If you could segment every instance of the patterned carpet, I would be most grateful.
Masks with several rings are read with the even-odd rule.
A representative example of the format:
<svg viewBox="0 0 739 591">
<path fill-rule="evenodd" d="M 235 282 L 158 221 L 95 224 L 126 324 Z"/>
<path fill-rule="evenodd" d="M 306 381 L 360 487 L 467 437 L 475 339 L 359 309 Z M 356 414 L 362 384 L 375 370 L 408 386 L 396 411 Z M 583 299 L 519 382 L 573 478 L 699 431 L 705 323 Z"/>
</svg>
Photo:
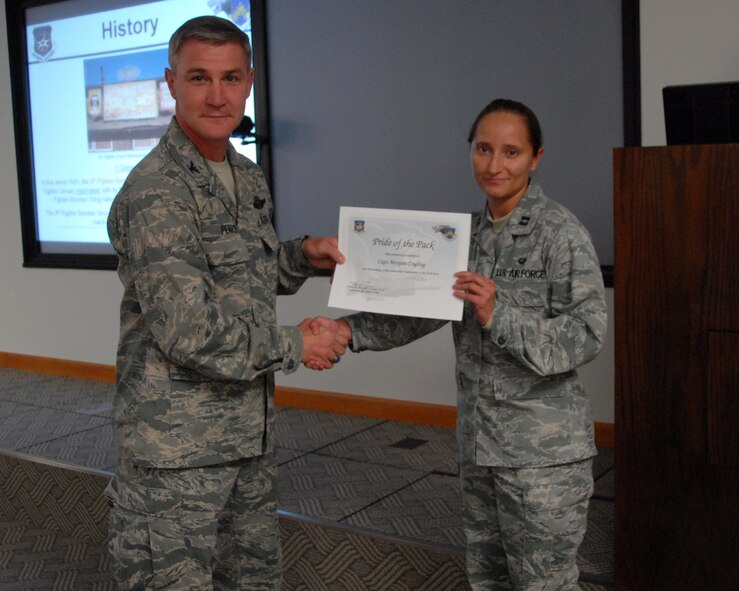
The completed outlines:
<svg viewBox="0 0 739 591">
<path fill-rule="evenodd" d="M 285 569 L 284 590 L 463 590 L 468 588 L 464 579 L 455 440 L 452 431 L 441 428 L 285 408 L 277 413 L 278 476 Z M 0 368 L 0 448 L 10 452 L 0 456 L 0 591 L 36 589 L 112 589 L 104 544 L 107 507 L 100 494 L 115 463 L 110 424 L 112 385 Z M 595 464 L 596 489 L 590 508 L 588 532 L 578 559 L 582 575 L 581 586 L 588 591 L 601 591 L 612 587 L 613 450 L 603 449 Z"/>
</svg>

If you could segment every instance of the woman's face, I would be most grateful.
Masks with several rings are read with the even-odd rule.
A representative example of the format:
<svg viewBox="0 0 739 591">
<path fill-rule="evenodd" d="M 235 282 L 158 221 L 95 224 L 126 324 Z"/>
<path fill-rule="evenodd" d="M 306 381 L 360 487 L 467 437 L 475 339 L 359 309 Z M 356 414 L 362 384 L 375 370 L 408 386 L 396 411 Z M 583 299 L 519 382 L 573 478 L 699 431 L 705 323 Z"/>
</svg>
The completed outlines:
<svg viewBox="0 0 739 591">
<path fill-rule="evenodd" d="M 517 114 L 504 111 L 497 111 L 488 114 L 479 121 L 471 146 L 471 159 L 476 182 L 487 195 L 491 213 L 494 218 L 500 218 L 512 211 L 526 192 L 530 173 L 536 169 L 543 153 L 543 147 L 534 155 L 525 119 Z"/>
</svg>

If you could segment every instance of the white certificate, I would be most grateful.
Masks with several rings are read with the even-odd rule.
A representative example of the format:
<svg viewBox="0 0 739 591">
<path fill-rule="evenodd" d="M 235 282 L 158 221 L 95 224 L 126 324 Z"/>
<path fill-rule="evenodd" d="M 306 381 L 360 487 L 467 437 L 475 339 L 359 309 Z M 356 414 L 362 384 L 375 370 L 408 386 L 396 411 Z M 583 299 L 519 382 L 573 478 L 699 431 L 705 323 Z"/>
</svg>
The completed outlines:
<svg viewBox="0 0 739 591">
<path fill-rule="evenodd" d="M 338 232 L 339 248 L 346 258 L 345 264 L 336 266 L 328 304 L 332 307 L 407 316 L 457 320 L 462 319 L 463 301 L 453 297 L 454 272 L 467 270 L 471 218 L 470 214 L 367 208 L 341 207 Z"/>
</svg>

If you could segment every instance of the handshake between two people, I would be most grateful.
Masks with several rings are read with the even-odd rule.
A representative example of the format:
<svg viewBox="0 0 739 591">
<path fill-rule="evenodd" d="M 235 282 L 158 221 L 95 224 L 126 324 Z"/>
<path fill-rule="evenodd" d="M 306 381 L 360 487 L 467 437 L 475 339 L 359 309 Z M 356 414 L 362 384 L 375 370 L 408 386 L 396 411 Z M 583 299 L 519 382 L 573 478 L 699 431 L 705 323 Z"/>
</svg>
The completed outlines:
<svg viewBox="0 0 739 591">
<path fill-rule="evenodd" d="M 338 363 L 346 351 L 348 344 L 352 337 L 351 327 L 345 319 L 341 318 L 335 320 L 327 317 L 317 317 L 313 318 L 307 318 L 298 325 L 303 339 L 303 353 L 301 359 L 305 367 L 318 371 L 331 368 Z"/>
<path fill-rule="evenodd" d="M 353 334 L 347 321 L 343 319 L 334 320 L 326 317 L 307 318 L 298 325 L 303 339 L 303 352 L 301 360 L 306 367 L 315 370 L 331 369 L 344 354 Z M 333 270 L 337 264 L 344 264 L 345 258 L 338 248 L 338 239 L 334 237 L 310 237 L 303 240 L 301 248 L 304 255 L 311 265 L 320 269 Z"/>
<path fill-rule="evenodd" d="M 330 369 L 339 362 L 352 338 L 352 330 L 345 318 L 332 319 L 325 317 L 305 318 L 299 325 L 303 339 L 303 354 L 300 361 L 307 367 L 314 370 Z M 455 274 L 455 281 L 452 287 L 454 296 L 469 303 L 473 308 L 477 320 L 481 326 L 488 326 L 494 313 L 496 296 L 496 286 L 493 279 L 470 271 L 460 271 Z M 301 249 L 306 259 L 314 267 L 333 271 L 336 265 L 345 263 L 345 258 L 338 248 L 338 239 L 334 237 L 308 237 L 301 242 Z"/>
</svg>

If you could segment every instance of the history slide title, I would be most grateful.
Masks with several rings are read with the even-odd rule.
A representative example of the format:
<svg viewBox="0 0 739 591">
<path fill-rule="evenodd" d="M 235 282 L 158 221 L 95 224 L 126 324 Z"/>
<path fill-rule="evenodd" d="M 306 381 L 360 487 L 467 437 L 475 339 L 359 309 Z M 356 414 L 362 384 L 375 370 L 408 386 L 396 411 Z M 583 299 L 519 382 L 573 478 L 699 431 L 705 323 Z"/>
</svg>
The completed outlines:
<svg viewBox="0 0 739 591">
<path fill-rule="evenodd" d="M 125 22 L 119 22 L 115 20 L 104 22 L 102 24 L 102 36 L 103 40 L 113 38 L 129 36 L 146 35 L 152 37 L 156 36 L 157 28 L 159 22 L 159 18 L 150 18 L 142 20 L 135 20 L 129 19 Z"/>
</svg>

